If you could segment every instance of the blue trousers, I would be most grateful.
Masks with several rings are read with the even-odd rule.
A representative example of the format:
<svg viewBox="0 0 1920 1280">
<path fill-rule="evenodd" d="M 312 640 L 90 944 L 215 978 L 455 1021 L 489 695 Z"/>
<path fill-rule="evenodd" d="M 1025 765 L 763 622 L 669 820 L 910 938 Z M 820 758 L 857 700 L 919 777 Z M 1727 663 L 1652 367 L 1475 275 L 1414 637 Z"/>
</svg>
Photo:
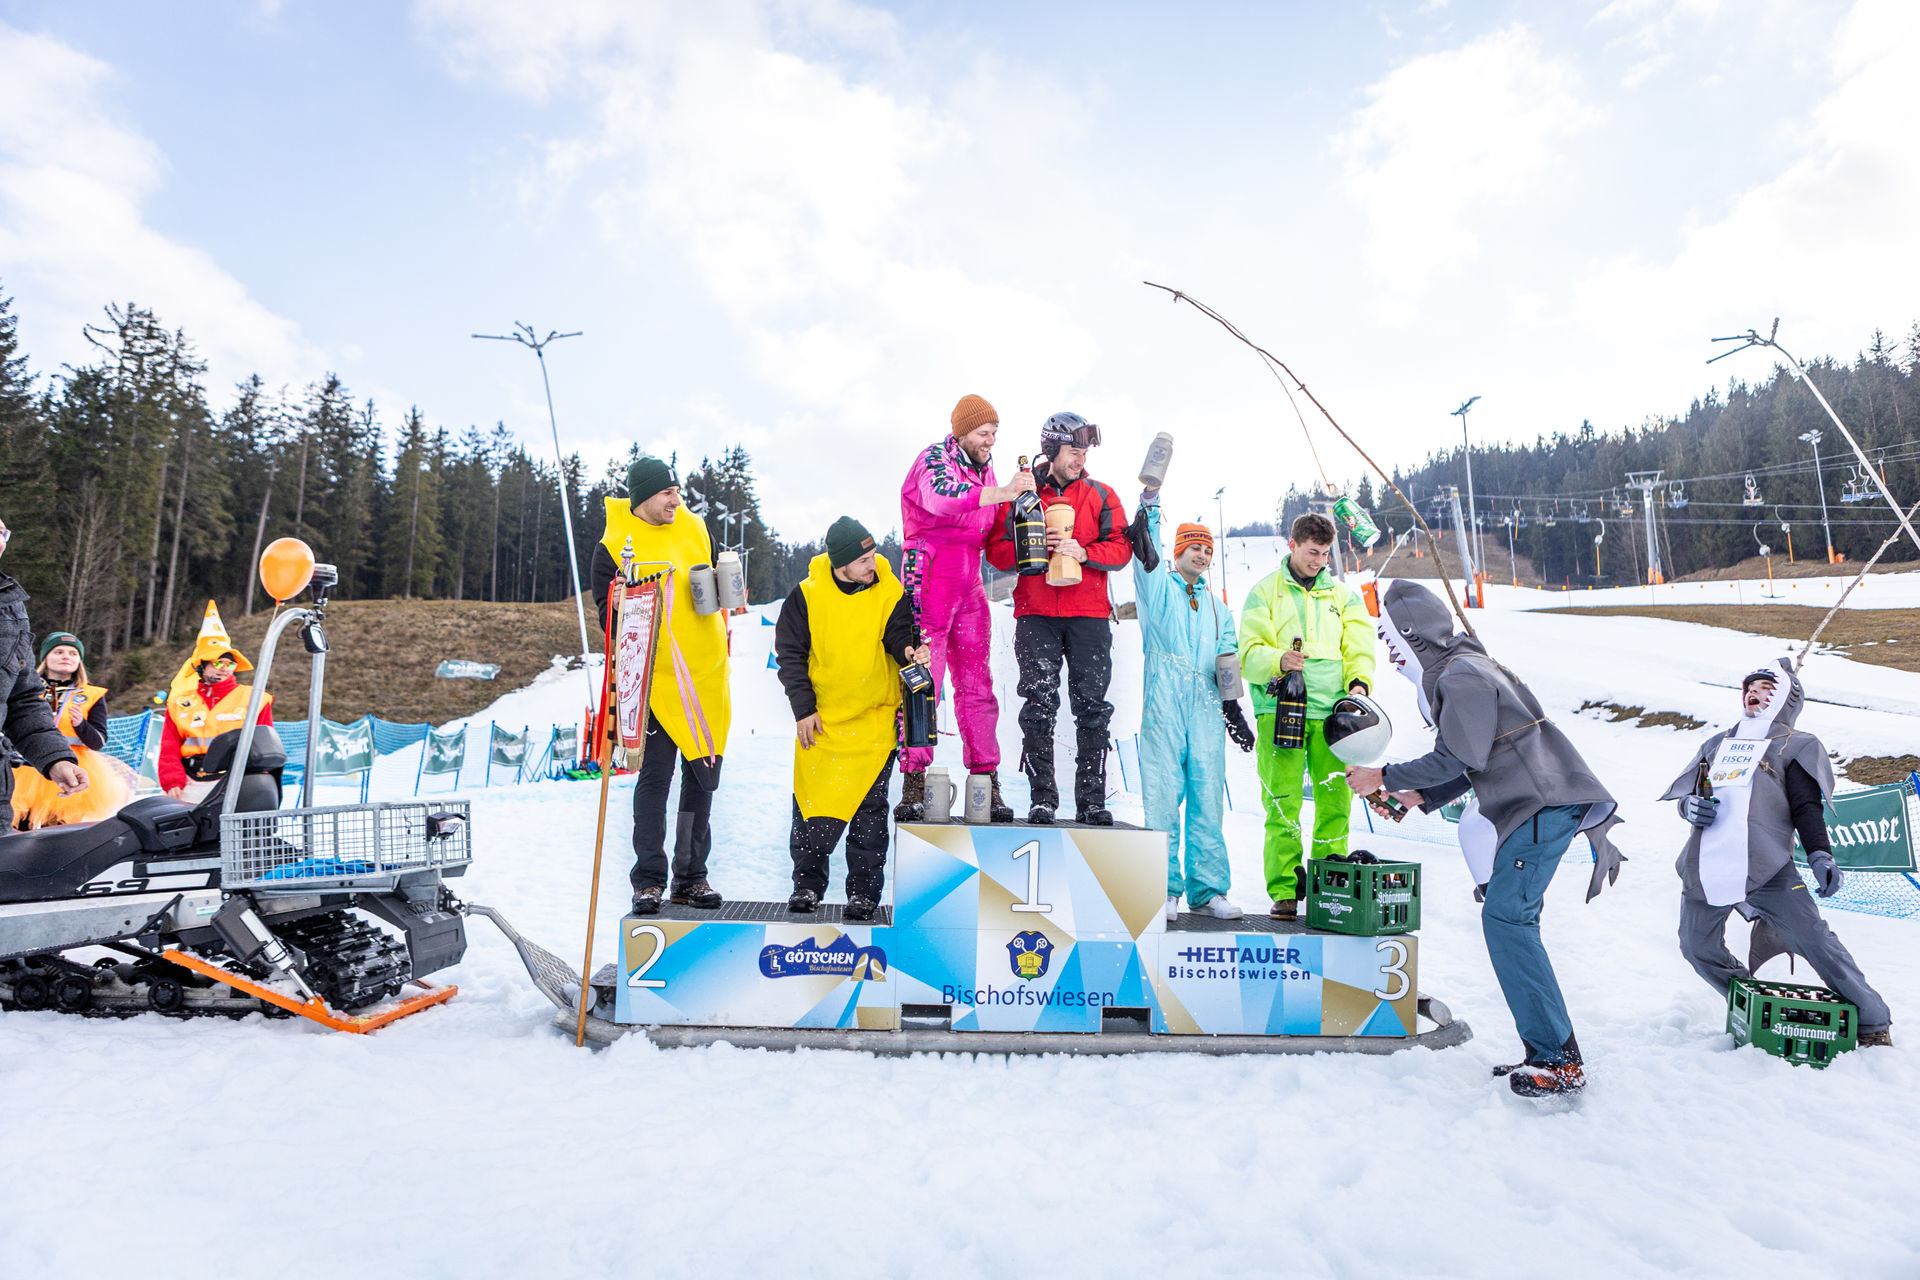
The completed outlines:
<svg viewBox="0 0 1920 1280">
<path fill-rule="evenodd" d="M 1565 1046 L 1574 1034 L 1566 1006 L 1541 938 L 1540 921 L 1545 891 L 1578 828 L 1584 806 L 1556 806 L 1534 815 L 1499 846 L 1483 905 L 1483 930 L 1491 961 L 1531 1063 L 1557 1065 L 1566 1059 Z"/>
</svg>

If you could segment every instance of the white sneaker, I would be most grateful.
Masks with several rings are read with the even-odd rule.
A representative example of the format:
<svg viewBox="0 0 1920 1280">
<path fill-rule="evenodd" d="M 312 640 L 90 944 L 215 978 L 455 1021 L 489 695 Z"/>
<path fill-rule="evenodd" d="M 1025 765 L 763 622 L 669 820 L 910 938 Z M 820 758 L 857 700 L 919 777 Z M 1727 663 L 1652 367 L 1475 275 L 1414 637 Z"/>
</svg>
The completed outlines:
<svg viewBox="0 0 1920 1280">
<path fill-rule="evenodd" d="M 1228 920 L 1242 918 L 1243 912 L 1223 895 L 1217 895 L 1201 907 L 1195 909 L 1196 913 L 1210 916 L 1215 919 Z"/>
<path fill-rule="evenodd" d="M 1168 924 L 1177 923 L 1181 908 L 1181 899 L 1178 895 L 1168 896 L 1165 907 L 1165 919 Z"/>
</svg>

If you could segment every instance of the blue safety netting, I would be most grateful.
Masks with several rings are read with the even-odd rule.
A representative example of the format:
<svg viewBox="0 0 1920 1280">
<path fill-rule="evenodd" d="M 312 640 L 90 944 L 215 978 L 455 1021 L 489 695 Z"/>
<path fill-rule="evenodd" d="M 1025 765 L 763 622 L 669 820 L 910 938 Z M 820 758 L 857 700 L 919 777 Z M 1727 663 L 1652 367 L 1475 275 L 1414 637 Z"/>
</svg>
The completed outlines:
<svg viewBox="0 0 1920 1280">
<path fill-rule="evenodd" d="M 424 741 L 430 728 L 427 723 L 409 724 L 390 722 L 369 716 L 373 729 L 373 739 L 376 753 L 383 755 L 390 754 Z"/>
<path fill-rule="evenodd" d="M 140 712 L 131 714 L 108 717 L 107 741 L 103 751 L 138 772 L 142 763 L 147 743 L 150 723 L 155 720 L 152 712 Z"/>
</svg>

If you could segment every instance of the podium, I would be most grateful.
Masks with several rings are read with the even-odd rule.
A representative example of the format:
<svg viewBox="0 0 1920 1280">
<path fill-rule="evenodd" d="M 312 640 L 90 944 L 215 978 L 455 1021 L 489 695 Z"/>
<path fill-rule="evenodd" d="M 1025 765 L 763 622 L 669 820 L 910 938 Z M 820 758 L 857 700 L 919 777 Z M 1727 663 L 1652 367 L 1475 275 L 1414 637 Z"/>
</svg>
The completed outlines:
<svg viewBox="0 0 1920 1280">
<path fill-rule="evenodd" d="M 1414 1038 L 1419 1008 L 1416 935 L 1356 938 L 1256 916 L 1230 922 L 1185 913 L 1172 925 L 1166 919 L 1167 834 L 1123 826 L 922 823 L 897 827 L 891 880 L 894 903 L 866 922 L 845 922 L 837 905 L 796 916 L 781 903 L 735 902 L 709 913 L 682 907 L 621 920 L 614 1021 L 637 1026 L 944 1033 L 963 1051 L 970 1036 L 1000 1044 L 1027 1032 L 1037 1041 L 1129 1030 L 1168 1042 L 1181 1037 Z"/>
</svg>

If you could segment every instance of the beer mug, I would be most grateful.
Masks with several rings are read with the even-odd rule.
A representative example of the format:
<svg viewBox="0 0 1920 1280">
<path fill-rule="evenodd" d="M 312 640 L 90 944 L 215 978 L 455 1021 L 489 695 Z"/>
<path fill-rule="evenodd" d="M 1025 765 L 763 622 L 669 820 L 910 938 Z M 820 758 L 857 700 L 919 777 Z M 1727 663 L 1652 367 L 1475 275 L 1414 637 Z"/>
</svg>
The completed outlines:
<svg viewBox="0 0 1920 1280">
<path fill-rule="evenodd" d="M 1231 652 L 1217 655 L 1215 667 L 1216 684 L 1220 699 L 1224 702 L 1236 700 L 1241 696 L 1242 675 L 1237 652 Z"/>
<path fill-rule="evenodd" d="M 984 773 L 971 773 L 967 777 L 964 816 L 967 823 L 977 825 L 989 824 L 991 817 L 991 775 Z"/>
<path fill-rule="evenodd" d="M 1157 490 L 1164 484 L 1171 458 L 1173 439 L 1169 433 L 1161 432 L 1154 437 L 1138 476 L 1140 482 L 1144 488 Z"/>
<path fill-rule="evenodd" d="M 924 819 L 930 822 L 951 822 L 955 797 L 953 785 L 947 769 L 943 767 L 929 767 L 925 772 L 925 794 Z"/>
<path fill-rule="evenodd" d="M 716 572 L 719 607 L 729 610 L 744 608 L 747 603 L 744 570 L 739 553 L 731 550 L 722 550 L 716 560 Z"/>
<path fill-rule="evenodd" d="M 695 613 L 702 616 L 711 615 L 719 611 L 720 605 L 716 575 L 712 565 L 699 564 L 692 567 L 688 574 L 689 592 Z"/>
</svg>

